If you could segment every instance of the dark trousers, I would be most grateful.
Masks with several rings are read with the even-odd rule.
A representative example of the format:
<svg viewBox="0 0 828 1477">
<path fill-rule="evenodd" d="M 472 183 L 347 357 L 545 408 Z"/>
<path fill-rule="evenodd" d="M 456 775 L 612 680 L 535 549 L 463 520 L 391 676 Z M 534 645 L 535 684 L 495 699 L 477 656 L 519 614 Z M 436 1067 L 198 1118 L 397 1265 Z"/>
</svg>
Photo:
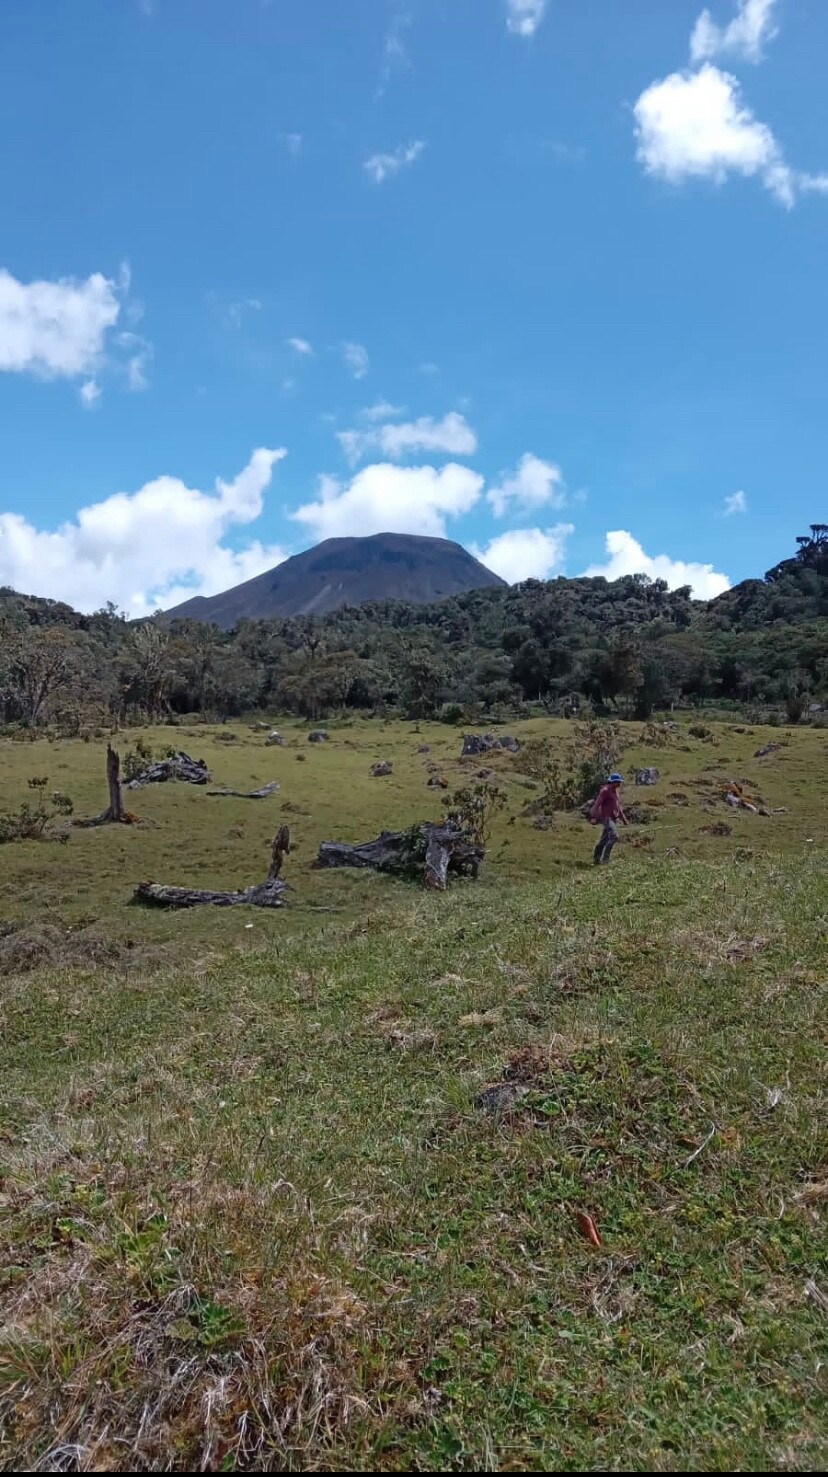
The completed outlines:
<svg viewBox="0 0 828 1477">
<path fill-rule="evenodd" d="M 607 820 L 604 824 L 601 836 L 595 849 L 594 856 L 595 863 L 610 863 L 612 851 L 619 838 L 617 823 L 612 820 Z"/>
</svg>

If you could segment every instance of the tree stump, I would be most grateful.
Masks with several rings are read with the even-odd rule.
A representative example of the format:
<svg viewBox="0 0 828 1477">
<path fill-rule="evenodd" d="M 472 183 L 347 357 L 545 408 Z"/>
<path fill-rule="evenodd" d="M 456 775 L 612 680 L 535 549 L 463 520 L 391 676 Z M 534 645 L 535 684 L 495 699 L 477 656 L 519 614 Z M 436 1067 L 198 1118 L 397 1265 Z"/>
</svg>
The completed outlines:
<svg viewBox="0 0 828 1477">
<path fill-rule="evenodd" d="M 120 777 L 120 754 L 108 743 L 107 748 L 107 782 L 109 794 L 109 805 L 99 816 L 86 820 L 75 821 L 75 825 L 80 828 L 92 828 L 112 823 L 117 824 L 130 824 L 135 822 L 136 817 L 125 810 Z"/>
</svg>

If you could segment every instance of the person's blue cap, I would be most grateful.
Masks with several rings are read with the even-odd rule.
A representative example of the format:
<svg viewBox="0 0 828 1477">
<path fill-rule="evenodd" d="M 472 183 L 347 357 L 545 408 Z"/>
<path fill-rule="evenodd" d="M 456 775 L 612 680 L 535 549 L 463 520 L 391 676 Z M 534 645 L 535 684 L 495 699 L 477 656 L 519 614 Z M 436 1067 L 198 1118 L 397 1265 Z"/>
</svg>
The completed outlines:
<svg viewBox="0 0 828 1477">
<path fill-rule="evenodd" d="M 623 783 L 623 779 L 622 775 L 616 772 L 617 773 L 612 773 L 609 777 L 608 783 L 614 784 L 619 783 L 617 784 Z"/>
</svg>

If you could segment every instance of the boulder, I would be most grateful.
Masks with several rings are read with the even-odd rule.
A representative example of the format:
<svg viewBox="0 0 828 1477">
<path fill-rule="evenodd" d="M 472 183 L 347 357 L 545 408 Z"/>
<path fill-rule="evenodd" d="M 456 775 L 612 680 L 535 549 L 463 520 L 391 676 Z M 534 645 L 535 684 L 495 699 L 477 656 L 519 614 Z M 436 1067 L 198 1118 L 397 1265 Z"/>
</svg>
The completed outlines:
<svg viewBox="0 0 828 1477">
<path fill-rule="evenodd" d="M 314 730 L 309 733 L 308 740 L 311 743 L 324 743 L 329 741 L 329 735 L 327 731 L 323 730 Z"/>
<path fill-rule="evenodd" d="M 393 774 L 393 765 L 388 761 L 381 761 L 372 766 L 371 773 L 372 777 L 384 777 Z"/>
<path fill-rule="evenodd" d="M 653 766 L 635 771 L 635 782 L 637 786 L 653 786 L 658 783 L 660 776 L 659 770 Z"/>
<path fill-rule="evenodd" d="M 277 731 L 271 731 L 265 741 L 266 746 L 285 746 L 286 741 L 283 735 Z"/>
<path fill-rule="evenodd" d="M 470 734 L 463 734 L 463 740 L 462 757 L 478 756 L 498 751 L 518 752 L 520 746 L 517 740 L 510 736 L 497 737 L 491 734 L 482 735 Z"/>
</svg>

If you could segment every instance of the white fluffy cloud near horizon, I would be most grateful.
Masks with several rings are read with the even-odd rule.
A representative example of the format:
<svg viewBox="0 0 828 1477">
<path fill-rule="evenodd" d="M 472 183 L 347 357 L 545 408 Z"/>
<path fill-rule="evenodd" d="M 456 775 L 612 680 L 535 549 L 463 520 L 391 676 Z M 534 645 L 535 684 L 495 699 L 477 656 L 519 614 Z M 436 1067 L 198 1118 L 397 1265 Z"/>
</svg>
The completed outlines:
<svg viewBox="0 0 828 1477">
<path fill-rule="evenodd" d="M 133 493 L 120 492 L 79 510 L 75 518 L 52 530 L 39 530 L 20 514 L 0 513 L 0 585 L 68 602 L 81 611 L 91 611 L 111 601 L 132 616 L 141 616 L 200 594 L 212 595 L 259 574 L 285 559 L 282 548 L 255 540 L 238 552 L 222 541 L 233 526 L 251 524 L 261 515 L 275 465 L 286 455 L 285 451 L 262 448 L 253 453 L 246 467 L 229 483 L 217 478 L 215 492 L 205 493 L 172 476 L 158 476 Z"/>
<path fill-rule="evenodd" d="M 446 537 L 447 521 L 467 514 L 479 502 L 484 486 L 483 476 L 454 462 L 439 468 L 428 465 L 402 467 L 386 463 L 376 463 L 361 469 L 348 483 L 329 476 L 320 478 L 318 498 L 294 511 L 290 518 L 306 527 L 318 539 L 368 535 L 384 531 Z"/>
<path fill-rule="evenodd" d="M 547 579 L 563 571 L 567 540 L 575 530 L 573 524 L 559 524 L 549 529 L 534 528 L 510 530 L 496 536 L 484 547 L 472 545 L 471 551 L 480 562 L 511 584 L 531 579 Z"/>
<path fill-rule="evenodd" d="M 728 575 L 716 570 L 713 565 L 674 559 L 664 553 L 650 557 L 630 532 L 623 530 L 607 532 L 605 543 L 607 558 L 606 563 L 593 565 L 585 571 L 586 577 L 602 576 L 611 581 L 632 574 L 645 574 L 653 579 L 663 579 L 671 590 L 687 585 L 691 586 L 695 599 L 708 600 L 722 594 L 732 586 Z"/>
</svg>

